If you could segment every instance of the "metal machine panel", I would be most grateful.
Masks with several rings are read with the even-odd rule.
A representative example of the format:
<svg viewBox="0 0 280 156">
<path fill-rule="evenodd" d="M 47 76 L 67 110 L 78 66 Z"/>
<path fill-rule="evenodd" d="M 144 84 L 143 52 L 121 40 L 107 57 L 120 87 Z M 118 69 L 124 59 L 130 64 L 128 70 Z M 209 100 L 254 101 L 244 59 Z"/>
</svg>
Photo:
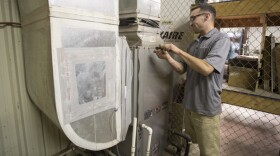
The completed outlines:
<svg viewBox="0 0 280 156">
<path fill-rule="evenodd" d="M 72 142 L 84 148 L 95 150 L 99 150 L 111 147 L 120 141 L 121 125 L 121 111 L 120 107 L 121 93 L 117 90 L 121 91 L 120 54 L 117 45 L 117 35 L 118 27 L 114 25 L 109 25 L 97 23 L 55 18 L 51 18 L 52 55 L 54 84 L 55 88 L 57 115 L 61 126 L 65 133 Z"/>
<path fill-rule="evenodd" d="M 162 1 L 161 18 L 161 22 L 160 26 L 161 34 L 162 39 L 167 43 L 172 43 L 179 47 L 180 49 L 185 50 L 195 37 L 195 35 L 193 31 L 192 30 L 189 19 L 190 19 L 190 14 L 191 4 L 195 4 L 195 0 L 190 0 L 186 1 L 182 0 L 174 2 L 175 3 L 170 3 L 170 1 L 164 0 L 166 1 Z M 172 11 L 175 9 L 176 7 L 176 11 Z"/>
<path fill-rule="evenodd" d="M 161 156 L 162 153 L 165 149 L 167 145 L 167 135 L 168 129 L 167 124 L 168 116 L 168 112 L 166 108 L 163 109 L 165 110 L 162 110 L 154 116 L 144 122 L 145 125 L 147 125 L 153 129 L 152 140 L 151 139 L 150 151 L 150 155 L 155 156 Z M 146 155 L 148 139 L 148 131 L 142 128 L 140 129 L 139 129 L 137 137 L 137 156 L 142 156 Z"/>
<path fill-rule="evenodd" d="M 121 74 L 122 72 L 121 81 L 121 94 L 122 94 L 121 98 L 122 118 L 121 122 L 122 124 L 122 133 L 121 139 L 124 140 L 126 139 L 126 135 L 130 124 L 131 124 L 132 118 L 132 108 L 131 110 L 132 104 L 132 86 L 133 70 L 133 66 L 132 53 L 127 43 L 126 38 L 127 37 L 121 36 L 118 41 L 119 43 L 120 52 L 121 56 Z"/>
<path fill-rule="evenodd" d="M 141 128 L 141 125 L 144 124 L 152 128 L 153 132 L 151 141 L 150 154 L 155 156 L 159 156 L 166 146 L 167 145 L 168 113 L 167 107 L 170 100 L 171 86 L 172 74 L 172 70 L 167 62 L 159 59 L 153 52 L 155 46 L 155 45 L 144 46 L 140 46 L 132 48 L 133 56 L 133 74 L 133 89 L 132 93 L 133 103 L 132 102 L 133 117 L 138 117 L 138 123 L 136 144 L 136 155 L 141 156 L 146 155 L 148 139 L 148 135 L 147 131 Z M 126 147 L 131 147 L 132 127 L 130 127 L 125 141 L 118 144 L 120 151 L 121 155 L 130 155 L 130 150 Z"/>
<path fill-rule="evenodd" d="M 158 45 L 163 43 L 163 41 L 159 36 L 159 34 L 147 32 L 122 32 L 121 35 L 125 35 L 127 37 L 129 46 L 131 47 L 135 47 L 143 45 L 154 47 L 156 46 L 154 45 L 158 46 Z"/>
<path fill-rule="evenodd" d="M 167 139 L 168 121 L 167 123 L 168 116 L 168 112 L 167 107 L 170 99 L 171 89 L 172 74 L 172 70 L 170 66 L 167 62 L 160 59 L 153 53 L 154 48 L 144 47 L 138 47 L 136 51 L 137 59 L 139 67 L 138 80 L 139 85 L 138 86 L 138 121 L 140 125 L 144 123 L 149 126 L 153 129 L 153 133 L 150 151 L 151 151 L 151 155 L 160 155 L 162 150 L 163 151 L 167 144 Z M 138 134 L 137 143 L 137 151 L 138 155 L 145 155 L 147 144 L 147 131 L 141 129 Z"/>
<path fill-rule="evenodd" d="M 119 49 L 117 43 L 118 26 L 91 22 L 56 18 L 45 19 L 23 27 L 23 39 L 27 87 L 28 93 L 33 101 L 57 126 L 62 128 L 67 137 L 76 145 L 91 150 L 99 150 L 111 147 L 121 141 L 121 112 L 122 108 L 121 104 L 121 61 Z"/>
<path fill-rule="evenodd" d="M 76 0 L 49 0 L 49 3 L 50 7 L 56 6 L 65 8 L 69 8 L 75 10 L 80 10 L 97 13 L 104 16 L 109 16 L 113 17 L 118 15 L 118 1 L 112 0 L 101 0 L 103 1 L 97 0 L 79 0 L 79 3 L 76 2 Z"/>
<path fill-rule="evenodd" d="M 60 91 L 63 115 L 63 123 L 67 124 L 106 110 L 116 107 L 115 104 L 116 99 L 115 96 L 115 77 L 116 73 L 115 68 L 115 57 L 116 51 L 114 47 L 95 47 L 97 48 L 62 48 L 57 50 L 57 57 L 58 67 L 60 82 Z M 77 47 L 80 45 L 77 43 Z"/>
<path fill-rule="evenodd" d="M 20 17 L 21 16 L 25 16 L 43 7 L 48 7 L 48 0 L 20 0 L 19 2 L 18 0 L 19 6 Z"/>
<path fill-rule="evenodd" d="M 155 19 L 159 20 L 160 14 L 160 7 L 161 1 L 159 0 L 120 0 L 120 17 L 122 18 L 133 17 L 146 18 L 151 19 Z"/>
<path fill-rule="evenodd" d="M 58 120 L 56 114 L 54 90 L 54 87 L 52 74 L 51 49 L 50 23 L 48 19 L 46 19 L 28 26 L 22 28 L 23 47 L 24 55 L 25 70 L 26 80 L 26 85 L 28 93 L 34 104 L 35 104 L 58 126 L 59 126 Z"/>
<path fill-rule="evenodd" d="M 118 1 L 112 0 L 102 0 L 104 1 L 96 0 L 82 0 L 78 1 L 72 0 L 22 0 L 19 1 L 20 15 L 22 19 L 23 25 L 29 24 L 47 17 L 55 17 L 80 20 L 91 21 L 106 23 L 111 24 L 118 25 L 119 21 L 119 16 L 118 11 L 119 7 L 118 5 Z"/>
<path fill-rule="evenodd" d="M 138 55 L 139 69 L 138 78 L 139 88 L 138 92 L 139 96 L 138 101 L 139 107 L 139 111 L 138 122 L 142 122 L 152 117 L 160 111 L 165 109 L 168 103 L 171 91 L 170 89 L 172 70 L 170 66 L 167 62 L 160 59 L 153 53 L 154 48 L 144 47 L 138 47 Z"/>
</svg>

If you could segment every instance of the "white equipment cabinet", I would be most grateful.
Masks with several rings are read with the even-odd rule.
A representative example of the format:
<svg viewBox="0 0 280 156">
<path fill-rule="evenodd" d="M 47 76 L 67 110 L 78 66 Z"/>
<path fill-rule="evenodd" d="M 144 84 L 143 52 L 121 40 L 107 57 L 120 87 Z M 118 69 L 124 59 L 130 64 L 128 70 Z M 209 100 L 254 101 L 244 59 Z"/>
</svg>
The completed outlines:
<svg viewBox="0 0 280 156">
<path fill-rule="evenodd" d="M 118 41 L 118 1 L 114 0 L 81 0 L 77 1 L 73 0 L 19 0 L 21 17 L 23 25 L 22 29 L 27 88 L 29 96 L 36 106 L 58 126 L 74 144 L 80 147 L 91 150 L 99 150 L 106 149 L 115 145 L 124 140 L 128 126 L 131 122 L 131 116 L 130 112 L 131 106 L 130 98 L 127 98 L 127 91 L 131 88 L 132 71 L 125 71 L 130 69 L 131 63 L 130 51 L 124 48 L 119 49 L 119 44 L 125 44 L 125 38 L 121 38 L 122 43 Z M 126 60 L 122 59 L 121 55 L 127 55 Z M 123 63 L 129 63 L 124 66 Z"/>
</svg>

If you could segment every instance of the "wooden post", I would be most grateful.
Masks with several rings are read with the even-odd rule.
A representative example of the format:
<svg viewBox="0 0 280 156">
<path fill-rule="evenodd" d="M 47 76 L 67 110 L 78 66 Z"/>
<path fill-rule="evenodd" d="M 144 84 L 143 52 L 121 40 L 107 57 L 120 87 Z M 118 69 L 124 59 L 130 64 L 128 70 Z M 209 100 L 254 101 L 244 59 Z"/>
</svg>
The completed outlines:
<svg viewBox="0 0 280 156">
<path fill-rule="evenodd" d="M 269 86 L 270 74 L 270 61 L 268 49 L 265 46 L 269 44 L 266 38 L 266 34 L 267 24 L 266 16 L 267 15 L 263 14 L 260 19 L 260 21 L 262 24 L 263 25 L 262 30 L 261 50 L 261 54 L 260 57 L 262 61 L 261 63 L 263 74 L 262 78 L 263 80 L 263 89 L 268 91 L 270 90 Z"/>
</svg>

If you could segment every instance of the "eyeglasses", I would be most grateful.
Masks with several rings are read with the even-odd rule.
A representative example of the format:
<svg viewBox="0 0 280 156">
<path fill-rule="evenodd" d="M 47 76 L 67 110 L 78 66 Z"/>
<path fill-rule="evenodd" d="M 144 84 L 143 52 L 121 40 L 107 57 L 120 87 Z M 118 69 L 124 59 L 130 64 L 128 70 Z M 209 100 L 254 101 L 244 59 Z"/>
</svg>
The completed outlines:
<svg viewBox="0 0 280 156">
<path fill-rule="evenodd" d="M 195 20 L 196 18 L 197 17 L 208 13 L 200 13 L 200 14 L 192 16 L 190 16 L 190 20 L 191 22 Z"/>
</svg>

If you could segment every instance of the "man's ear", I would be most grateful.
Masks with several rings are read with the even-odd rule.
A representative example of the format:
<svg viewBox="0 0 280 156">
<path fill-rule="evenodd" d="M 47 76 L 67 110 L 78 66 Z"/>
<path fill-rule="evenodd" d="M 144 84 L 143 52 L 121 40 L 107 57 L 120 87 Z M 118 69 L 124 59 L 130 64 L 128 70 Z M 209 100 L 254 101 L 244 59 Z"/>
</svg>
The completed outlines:
<svg viewBox="0 0 280 156">
<path fill-rule="evenodd" d="M 204 17 L 204 21 L 206 21 L 210 19 L 210 14 L 206 14 Z"/>
</svg>

